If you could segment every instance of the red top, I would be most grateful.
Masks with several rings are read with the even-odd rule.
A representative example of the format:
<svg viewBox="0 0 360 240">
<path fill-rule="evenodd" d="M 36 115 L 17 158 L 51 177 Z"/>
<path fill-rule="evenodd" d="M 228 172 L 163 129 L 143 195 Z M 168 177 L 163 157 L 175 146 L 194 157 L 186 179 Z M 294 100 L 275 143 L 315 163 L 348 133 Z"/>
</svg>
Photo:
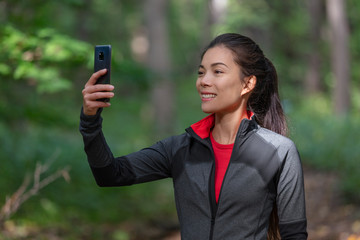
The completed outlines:
<svg viewBox="0 0 360 240">
<path fill-rule="evenodd" d="M 234 144 L 220 144 L 215 141 L 212 135 L 210 133 L 210 137 L 214 152 L 215 158 L 215 190 L 216 202 L 218 202 L 219 197 L 222 184 L 226 171 L 228 167 L 233 148 Z"/>
</svg>

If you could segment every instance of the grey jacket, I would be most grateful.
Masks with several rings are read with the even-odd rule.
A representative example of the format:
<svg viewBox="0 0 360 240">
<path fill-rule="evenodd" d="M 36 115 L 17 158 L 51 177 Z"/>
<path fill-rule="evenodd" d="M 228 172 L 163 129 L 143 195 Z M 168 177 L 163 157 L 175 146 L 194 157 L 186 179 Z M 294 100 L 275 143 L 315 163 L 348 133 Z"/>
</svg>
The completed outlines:
<svg viewBox="0 0 360 240">
<path fill-rule="evenodd" d="M 82 134 L 89 163 L 98 186 L 120 186 L 146 182 L 171 177 L 173 181 L 176 205 L 181 231 L 181 237 L 185 240 L 225 240 L 266 239 L 270 214 L 275 203 L 279 218 L 279 228 L 282 239 L 307 239 L 303 176 L 301 163 L 298 152 L 293 142 L 287 138 L 259 126 L 254 119 L 242 121 L 238 131 L 228 169 L 224 178 L 218 202 L 215 201 L 214 180 L 214 156 L 209 136 L 214 121 L 211 115 L 188 128 L 185 133 L 162 140 L 152 146 L 122 157 L 114 158 L 106 142 L 101 129 L 102 119 L 99 111 L 96 116 L 90 117 L 81 114 L 80 130 Z"/>
</svg>

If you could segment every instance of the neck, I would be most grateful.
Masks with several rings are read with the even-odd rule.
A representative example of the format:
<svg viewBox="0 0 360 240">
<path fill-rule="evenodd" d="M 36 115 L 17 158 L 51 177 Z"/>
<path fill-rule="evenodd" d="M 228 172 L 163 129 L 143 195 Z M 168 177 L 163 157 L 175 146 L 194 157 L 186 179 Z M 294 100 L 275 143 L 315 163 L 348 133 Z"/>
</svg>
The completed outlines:
<svg viewBox="0 0 360 240">
<path fill-rule="evenodd" d="M 231 144 L 235 142 L 236 135 L 241 122 L 244 118 L 248 118 L 247 112 L 245 108 L 243 111 L 239 111 L 231 113 L 222 114 L 218 113 L 215 114 L 215 124 L 213 129 L 212 132 L 213 137 L 215 141 L 221 144 Z"/>
</svg>

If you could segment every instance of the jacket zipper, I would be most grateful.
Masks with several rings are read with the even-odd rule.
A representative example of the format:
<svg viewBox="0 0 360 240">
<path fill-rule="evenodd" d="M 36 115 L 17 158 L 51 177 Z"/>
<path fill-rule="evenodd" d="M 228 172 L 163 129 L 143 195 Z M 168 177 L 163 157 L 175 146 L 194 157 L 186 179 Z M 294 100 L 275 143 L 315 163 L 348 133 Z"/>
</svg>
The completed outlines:
<svg viewBox="0 0 360 240">
<path fill-rule="evenodd" d="M 211 170 L 209 181 L 209 198 L 211 210 L 211 224 L 210 231 L 209 240 L 213 240 L 213 236 L 215 221 L 217 210 L 218 204 L 217 206 L 215 195 L 215 185 L 214 187 L 215 181 L 215 161 L 213 161 L 213 164 Z"/>
<path fill-rule="evenodd" d="M 212 217 L 211 220 L 211 226 L 209 239 L 212 240 L 213 239 L 213 235 L 215 222 L 215 218 Z"/>
</svg>

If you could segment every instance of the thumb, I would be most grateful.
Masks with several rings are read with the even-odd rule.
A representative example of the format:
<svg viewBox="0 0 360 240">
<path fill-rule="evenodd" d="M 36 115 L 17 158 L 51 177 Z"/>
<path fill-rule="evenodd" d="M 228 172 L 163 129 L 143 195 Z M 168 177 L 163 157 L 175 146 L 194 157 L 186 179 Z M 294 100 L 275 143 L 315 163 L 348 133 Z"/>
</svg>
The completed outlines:
<svg viewBox="0 0 360 240">
<path fill-rule="evenodd" d="M 92 75 L 86 84 L 85 87 L 90 85 L 94 85 L 97 81 L 99 77 L 100 78 L 102 75 L 106 74 L 107 70 L 108 69 L 103 69 L 101 70 L 100 70 L 92 74 Z"/>
</svg>

